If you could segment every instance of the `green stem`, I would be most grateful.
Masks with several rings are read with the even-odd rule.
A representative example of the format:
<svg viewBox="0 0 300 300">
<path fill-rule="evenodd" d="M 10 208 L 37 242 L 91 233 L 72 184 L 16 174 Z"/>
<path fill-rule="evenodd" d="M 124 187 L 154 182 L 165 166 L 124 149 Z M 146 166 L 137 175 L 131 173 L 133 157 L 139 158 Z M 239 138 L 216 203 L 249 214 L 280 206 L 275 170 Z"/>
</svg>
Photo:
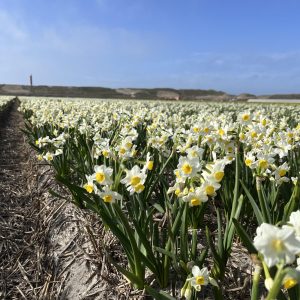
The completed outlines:
<svg viewBox="0 0 300 300">
<path fill-rule="evenodd" d="M 275 300 L 277 296 L 280 291 L 280 290 L 284 276 L 285 276 L 285 272 L 282 272 L 283 266 L 285 265 L 281 264 L 278 268 L 276 275 L 274 279 L 274 281 L 273 285 L 268 294 L 266 298 L 266 300 Z"/>
<path fill-rule="evenodd" d="M 264 220 L 265 222 L 270 223 L 271 220 L 270 219 L 267 208 L 267 204 L 265 202 L 262 192 L 262 178 L 258 176 L 256 178 L 256 188 L 260 205 L 260 206 Z"/>
<path fill-rule="evenodd" d="M 237 205 L 239 194 L 239 183 L 240 175 L 239 158 L 240 158 L 239 151 L 239 146 L 237 146 L 235 158 L 235 179 L 234 194 L 232 207 L 230 219 L 231 219 L 234 217 Z"/>
<path fill-rule="evenodd" d="M 261 266 L 257 264 L 255 267 L 255 269 L 253 275 L 253 282 L 251 294 L 251 300 L 258 300 L 259 294 L 259 288 L 260 276 L 262 269 L 262 267 Z"/>
</svg>

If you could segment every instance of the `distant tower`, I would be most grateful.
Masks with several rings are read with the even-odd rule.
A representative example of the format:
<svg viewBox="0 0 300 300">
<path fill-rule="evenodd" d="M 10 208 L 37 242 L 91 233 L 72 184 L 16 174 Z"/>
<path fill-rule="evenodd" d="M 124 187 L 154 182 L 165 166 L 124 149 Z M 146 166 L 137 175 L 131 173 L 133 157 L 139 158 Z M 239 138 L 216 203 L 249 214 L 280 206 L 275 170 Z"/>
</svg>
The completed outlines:
<svg viewBox="0 0 300 300">
<path fill-rule="evenodd" d="M 33 83 L 32 74 L 31 76 L 30 74 L 30 86 L 32 89 Z"/>
</svg>

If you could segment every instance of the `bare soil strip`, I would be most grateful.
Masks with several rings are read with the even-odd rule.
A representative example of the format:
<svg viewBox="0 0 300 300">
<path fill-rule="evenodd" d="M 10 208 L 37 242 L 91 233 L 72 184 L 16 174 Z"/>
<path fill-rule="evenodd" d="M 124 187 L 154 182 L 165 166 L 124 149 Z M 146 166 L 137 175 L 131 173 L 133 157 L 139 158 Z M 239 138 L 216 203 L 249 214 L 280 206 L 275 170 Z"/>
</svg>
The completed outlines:
<svg viewBox="0 0 300 300">
<path fill-rule="evenodd" d="M 21 129 L 23 128 L 23 120 L 21 115 L 17 110 L 17 102 L 15 101 L 11 108 L 6 111 L 1 115 L 0 128 L 0 232 L 0 298 L 7 299 L 18 299 L 27 298 L 30 290 L 34 290 L 33 282 L 37 283 L 40 280 L 39 275 L 40 271 L 32 259 L 36 252 L 35 247 L 36 243 L 35 239 L 38 226 L 35 216 L 38 210 L 34 203 L 33 199 L 36 195 L 34 188 L 35 184 L 34 169 Z"/>
</svg>

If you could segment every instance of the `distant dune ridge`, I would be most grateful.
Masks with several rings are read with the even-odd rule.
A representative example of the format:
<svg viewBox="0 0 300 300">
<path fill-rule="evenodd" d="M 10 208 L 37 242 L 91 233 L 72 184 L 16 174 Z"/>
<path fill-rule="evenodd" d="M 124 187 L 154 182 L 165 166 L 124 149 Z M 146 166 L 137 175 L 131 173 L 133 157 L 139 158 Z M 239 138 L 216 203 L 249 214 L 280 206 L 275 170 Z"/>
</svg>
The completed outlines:
<svg viewBox="0 0 300 300">
<path fill-rule="evenodd" d="M 92 98 L 134 99 L 143 99 L 178 100 L 195 100 L 212 101 L 210 100 L 219 101 L 246 101 L 257 97 L 253 94 L 245 93 L 238 95 L 233 95 L 222 91 L 197 89 L 183 89 L 161 88 L 120 88 L 116 89 L 101 87 L 85 87 L 63 86 L 48 86 L 44 85 L 34 86 L 10 84 L 2 84 L 0 87 L 0 95 L 29 96 L 71 97 Z M 300 94 L 276 94 L 274 95 L 270 95 L 256 96 L 263 99 L 300 99 Z"/>
<path fill-rule="evenodd" d="M 0 87 L 0 95 L 31 96 L 42 96 L 65 97 L 99 98 L 113 98 L 118 99 L 122 98 L 127 99 L 145 99 L 176 100 L 216 100 L 223 101 L 230 100 L 233 96 L 221 91 L 209 90 L 203 90 L 197 89 L 193 90 L 185 89 L 157 88 L 150 89 L 146 88 L 120 88 L 116 89 L 101 87 L 84 87 L 62 86 L 50 86 L 42 85 L 38 86 L 20 85 L 1 84 Z"/>
</svg>

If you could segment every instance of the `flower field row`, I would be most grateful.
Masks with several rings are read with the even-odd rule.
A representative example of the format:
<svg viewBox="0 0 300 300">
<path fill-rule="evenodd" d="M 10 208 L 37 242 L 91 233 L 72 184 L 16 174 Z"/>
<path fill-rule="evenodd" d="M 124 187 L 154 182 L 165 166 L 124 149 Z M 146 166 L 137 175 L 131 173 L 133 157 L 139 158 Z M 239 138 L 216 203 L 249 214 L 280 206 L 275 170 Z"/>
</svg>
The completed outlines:
<svg viewBox="0 0 300 300">
<path fill-rule="evenodd" d="M 8 104 L 12 99 L 12 97 L 10 96 L 0 96 L 0 111 L 2 111 L 6 108 Z"/>
<path fill-rule="evenodd" d="M 300 250 L 300 213 L 299 208 L 300 186 L 299 176 L 300 158 L 300 106 L 238 104 L 150 102 L 119 100 L 99 100 L 22 98 L 20 109 L 26 118 L 26 133 L 31 144 L 36 150 L 38 159 L 48 161 L 55 170 L 56 180 L 68 188 L 76 205 L 93 210 L 119 241 L 127 258 L 127 263 L 123 266 L 110 257 L 110 262 L 138 289 L 144 289 L 156 299 L 174 299 L 164 291 L 174 280 L 182 283 L 181 296 L 190 299 L 196 299 L 198 295 L 208 290 L 213 292 L 215 299 L 222 299 L 225 294 L 224 283 L 233 243 L 239 239 L 252 256 L 255 265 L 251 290 L 251 299 L 259 299 L 263 294 L 268 299 L 299 299 L 300 266 L 296 265 Z M 154 288 L 150 281 L 154 279 L 159 288 Z M 265 290 L 261 287 L 260 282 L 265 282 Z"/>
</svg>

